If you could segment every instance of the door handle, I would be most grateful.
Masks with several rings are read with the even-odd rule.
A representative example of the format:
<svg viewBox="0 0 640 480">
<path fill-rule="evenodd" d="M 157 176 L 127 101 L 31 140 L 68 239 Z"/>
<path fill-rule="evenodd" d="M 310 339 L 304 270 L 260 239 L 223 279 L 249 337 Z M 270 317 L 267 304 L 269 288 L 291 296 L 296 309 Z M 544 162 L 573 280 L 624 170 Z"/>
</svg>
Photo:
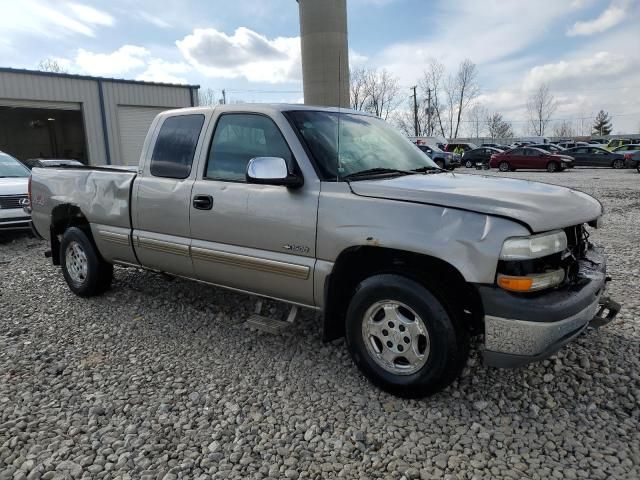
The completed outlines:
<svg viewBox="0 0 640 480">
<path fill-rule="evenodd" d="M 204 210 L 211 210 L 213 206 L 213 197 L 209 195 L 195 195 L 193 199 L 193 207 L 197 209 Z"/>
</svg>

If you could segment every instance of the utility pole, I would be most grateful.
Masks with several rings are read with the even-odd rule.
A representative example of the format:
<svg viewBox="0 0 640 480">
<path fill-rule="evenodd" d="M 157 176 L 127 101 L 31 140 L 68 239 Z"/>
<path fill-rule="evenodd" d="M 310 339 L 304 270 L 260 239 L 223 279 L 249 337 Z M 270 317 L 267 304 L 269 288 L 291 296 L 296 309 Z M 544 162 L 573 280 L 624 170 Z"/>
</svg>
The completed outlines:
<svg viewBox="0 0 640 480">
<path fill-rule="evenodd" d="M 226 90 L 224 89 L 222 89 L 222 98 L 223 96 L 222 101 L 223 99 L 222 103 L 224 104 L 228 103 L 226 101 Z"/>
<path fill-rule="evenodd" d="M 414 112 L 414 125 L 415 137 L 419 136 L 418 121 L 418 115 L 417 98 L 417 94 L 416 92 L 417 86 L 412 86 L 414 87 L 409 87 L 413 90 Z"/>
<path fill-rule="evenodd" d="M 427 123 L 427 133 L 428 137 L 433 135 L 432 130 L 432 122 L 431 101 L 431 90 L 429 87 L 427 90 L 428 94 L 427 103 L 428 103 L 427 110 L 427 114 L 428 118 Z"/>
</svg>

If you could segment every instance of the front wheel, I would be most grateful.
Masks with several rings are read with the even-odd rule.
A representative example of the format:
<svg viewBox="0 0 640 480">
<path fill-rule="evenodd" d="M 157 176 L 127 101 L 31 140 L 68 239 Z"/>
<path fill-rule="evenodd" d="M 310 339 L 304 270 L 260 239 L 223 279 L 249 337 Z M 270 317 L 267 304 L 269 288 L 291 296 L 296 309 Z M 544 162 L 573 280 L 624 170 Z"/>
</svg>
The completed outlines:
<svg viewBox="0 0 640 480">
<path fill-rule="evenodd" d="M 97 295 L 109 289 L 113 276 L 113 266 L 102 259 L 93 242 L 81 228 L 71 227 L 64 232 L 60 247 L 60 262 L 64 277 L 70 289 L 79 296 L 87 297 Z"/>
<path fill-rule="evenodd" d="M 557 162 L 552 161 L 547 164 L 546 170 L 551 173 L 555 172 L 559 170 L 559 166 L 558 166 Z"/>
<path fill-rule="evenodd" d="M 473 166 L 473 162 L 470 160 L 466 160 L 465 163 L 465 167 L 468 168 L 472 168 Z"/>
<path fill-rule="evenodd" d="M 435 162 L 439 168 L 444 169 L 445 166 L 443 161 L 441 160 L 436 160 Z"/>
<path fill-rule="evenodd" d="M 431 395 L 445 387 L 455 380 L 466 363 L 469 349 L 468 331 L 463 328 L 455 309 L 449 307 L 429 289 L 410 279 L 396 274 L 383 274 L 370 277 L 359 284 L 348 308 L 346 323 L 346 339 L 353 360 L 366 377 L 382 389 L 399 396 L 415 398 Z"/>
<path fill-rule="evenodd" d="M 623 160 L 619 159 L 615 159 L 612 165 L 612 167 L 615 169 L 623 169 L 625 165 Z"/>
</svg>

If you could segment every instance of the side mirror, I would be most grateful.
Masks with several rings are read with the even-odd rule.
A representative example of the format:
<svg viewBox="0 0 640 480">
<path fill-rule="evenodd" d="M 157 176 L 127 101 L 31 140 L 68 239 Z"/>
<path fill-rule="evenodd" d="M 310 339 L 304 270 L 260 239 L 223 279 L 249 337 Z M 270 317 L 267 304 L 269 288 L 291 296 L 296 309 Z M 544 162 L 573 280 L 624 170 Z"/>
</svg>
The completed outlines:
<svg viewBox="0 0 640 480">
<path fill-rule="evenodd" d="M 275 185 L 284 186 L 293 188 L 302 186 L 304 182 L 303 177 L 297 174 L 290 173 L 286 162 L 283 158 L 277 157 L 255 157 L 250 160 L 247 167 L 246 176 L 247 183 Z"/>
</svg>

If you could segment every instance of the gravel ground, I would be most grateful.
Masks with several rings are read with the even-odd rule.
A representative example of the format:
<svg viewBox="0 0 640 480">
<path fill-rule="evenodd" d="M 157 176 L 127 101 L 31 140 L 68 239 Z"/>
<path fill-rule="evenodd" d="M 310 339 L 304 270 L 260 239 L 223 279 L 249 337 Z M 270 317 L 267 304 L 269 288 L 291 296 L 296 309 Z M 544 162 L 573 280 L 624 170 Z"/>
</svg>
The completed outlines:
<svg viewBox="0 0 640 480">
<path fill-rule="evenodd" d="M 589 479 L 640 479 L 640 175 L 632 171 L 576 170 L 557 174 L 517 172 L 508 176 L 552 182 L 579 188 L 600 198 L 609 212 L 606 227 L 594 233 L 595 240 L 607 247 L 612 282 L 610 294 L 625 304 L 616 322 L 598 331 L 589 331 L 549 360 L 518 370 L 500 370 L 483 367 L 476 347 L 461 379 L 436 396 L 421 401 L 402 400 L 379 391 L 365 381 L 353 365 L 342 341 L 325 345 L 321 343 L 319 322 L 313 313 L 305 312 L 291 330 L 279 336 L 250 331 L 243 323 L 254 308 L 250 297 L 133 269 L 117 269 L 113 289 L 101 298 L 79 299 L 66 288 L 60 272 L 42 255 L 47 245 L 27 236 L 5 236 L 0 241 L 0 479 L 117 478 L 121 479 L 308 478 Z M 285 315 L 283 307 L 270 303 L 274 315 Z"/>
</svg>

